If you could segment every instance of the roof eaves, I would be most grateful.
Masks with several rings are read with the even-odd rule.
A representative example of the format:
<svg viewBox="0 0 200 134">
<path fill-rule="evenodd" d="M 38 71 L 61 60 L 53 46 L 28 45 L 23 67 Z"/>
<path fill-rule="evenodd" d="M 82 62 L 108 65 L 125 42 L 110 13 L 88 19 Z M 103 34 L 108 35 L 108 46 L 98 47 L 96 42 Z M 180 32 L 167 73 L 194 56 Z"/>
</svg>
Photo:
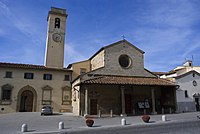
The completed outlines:
<svg viewBox="0 0 200 134">
<path fill-rule="evenodd" d="M 145 70 L 156 77 L 159 77 L 157 75 L 145 68 L 143 69 Z"/>
<path fill-rule="evenodd" d="M 93 58 L 99 53 L 103 50 L 107 48 L 112 47 L 112 46 L 120 43 L 125 42 L 129 45 L 133 47 L 139 51 L 143 54 L 146 53 L 129 42 L 127 40 L 123 39 L 124 40 L 121 40 L 117 42 L 115 42 L 109 45 L 103 47 L 98 50 L 94 55 L 89 58 L 90 61 L 92 58 Z"/>
<path fill-rule="evenodd" d="M 174 77 L 178 79 L 183 77 L 191 73 L 194 73 L 200 76 L 200 73 L 194 70 L 190 70 L 192 71 L 187 72 L 176 77 Z"/>
<path fill-rule="evenodd" d="M 54 70 L 58 71 L 56 70 L 61 71 L 71 71 L 69 72 L 73 71 L 66 68 L 51 68 L 44 66 L 40 65 L 26 64 L 12 63 L 10 63 L 0 62 L 0 67 L 5 68 L 5 67 L 12 68 L 16 68 L 27 69 L 31 69 L 46 70 Z"/>
<path fill-rule="evenodd" d="M 145 77 L 131 77 L 115 76 L 101 76 L 97 77 L 80 82 L 83 84 L 123 84 L 140 85 L 152 85 L 150 86 L 154 85 L 167 86 L 175 86 L 175 83 L 171 81 L 163 79 L 150 77 L 149 78 Z M 126 80 L 118 80 L 122 78 L 122 79 L 127 78 L 129 79 Z M 145 80 L 148 80 L 150 81 L 147 81 L 147 83 L 142 82 Z M 155 80 L 159 82 L 160 80 L 160 82 L 158 85 L 156 81 L 155 83 Z M 144 80 L 140 80 L 143 79 L 144 79 Z"/>
</svg>

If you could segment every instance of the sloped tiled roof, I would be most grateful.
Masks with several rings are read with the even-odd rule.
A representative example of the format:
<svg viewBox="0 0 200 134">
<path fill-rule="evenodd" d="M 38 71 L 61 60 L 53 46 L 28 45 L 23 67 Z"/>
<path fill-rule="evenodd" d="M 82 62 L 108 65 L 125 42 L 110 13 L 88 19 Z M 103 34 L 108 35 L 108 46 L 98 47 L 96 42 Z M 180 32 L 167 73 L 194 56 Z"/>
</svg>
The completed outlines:
<svg viewBox="0 0 200 134">
<path fill-rule="evenodd" d="M 0 67 L 7 68 L 16 68 L 27 69 L 31 69 L 46 70 L 58 70 L 69 71 L 71 71 L 66 68 L 58 69 L 60 68 L 51 68 L 40 65 L 25 64 L 11 63 L 0 62 Z"/>
<path fill-rule="evenodd" d="M 191 71 L 184 73 L 176 77 L 176 79 L 178 79 L 186 76 L 192 73 L 200 76 L 200 73 L 196 72 L 198 71 L 192 70 Z"/>
<path fill-rule="evenodd" d="M 153 74 L 158 75 L 163 75 L 168 73 L 166 72 L 152 72 Z"/>
<path fill-rule="evenodd" d="M 175 83 L 168 80 L 163 79 L 159 78 L 147 77 L 134 77 L 118 76 L 99 76 L 99 77 L 87 80 L 86 80 L 80 83 L 89 84 L 122 84 L 139 85 L 144 85 L 161 86 L 175 86 Z"/>
<path fill-rule="evenodd" d="M 176 73 L 176 71 L 174 70 L 172 70 L 168 72 L 152 72 L 153 74 L 158 75 L 168 75 Z"/>
</svg>

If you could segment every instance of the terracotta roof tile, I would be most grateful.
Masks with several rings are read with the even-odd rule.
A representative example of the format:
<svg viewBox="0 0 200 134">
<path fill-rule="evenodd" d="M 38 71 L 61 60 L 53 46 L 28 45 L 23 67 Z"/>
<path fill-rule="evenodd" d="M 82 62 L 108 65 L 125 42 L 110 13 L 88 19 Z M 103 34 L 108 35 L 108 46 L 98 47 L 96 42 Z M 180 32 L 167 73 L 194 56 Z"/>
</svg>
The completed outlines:
<svg viewBox="0 0 200 134">
<path fill-rule="evenodd" d="M 29 69 L 33 69 L 48 70 L 58 70 L 69 71 L 71 71 L 66 68 L 58 69 L 60 68 L 51 68 L 40 65 L 25 64 L 11 63 L 0 62 L 0 67 L 9 68 L 18 68 Z"/>
<path fill-rule="evenodd" d="M 140 85 L 152 85 L 156 86 L 154 85 L 165 86 L 175 86 L 175 83 L 164 79 L 159 78 L 141 77 L 134 77 L 118 76 L 102 76 L 95 78 L 87 80 L 86 80 L 80 83 L 89 84 L 123 84 Z"/>
</svg>

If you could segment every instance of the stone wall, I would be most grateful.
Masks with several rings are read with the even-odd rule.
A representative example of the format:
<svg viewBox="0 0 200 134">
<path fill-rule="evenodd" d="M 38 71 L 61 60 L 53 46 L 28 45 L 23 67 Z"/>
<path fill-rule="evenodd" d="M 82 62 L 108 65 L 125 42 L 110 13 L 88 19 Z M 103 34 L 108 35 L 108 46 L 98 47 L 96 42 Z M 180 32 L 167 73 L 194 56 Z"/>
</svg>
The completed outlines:
<svg viewBox="0 0 200 134">
<path fill-rule="evenodd" d="M 143 52 L 140 51 L 133 46 L 125 42 L 123 42 L 111 46 L 104 49 L 106 50 L 99 53 L 92 59 L 91 60 L 97 61 L 98 58 L 101 61 L 99 62 L 91 62 L 91 66 L 98 68 L 100 67 L 104 67 L 91 72 L 91 73 L 96 74 L 113 75 L 132 76 L 152 77 L 157 77 L 145 69 L 144 70 L 144 65 Z M 119 63 L 119 59 L 120 55 L 124 55 L 122 54 L 128 55 L 131 59 L 131 63 L 130 67 L 126 68 L 121 67 Z M 104 61 L 102 57 L 102 56 L 104 55 Z"/>
<path fill-rule="evenodd" d="M 81 68 L 86 69 L 86 72 L 89 72 L 91 70 L 90 67 L 90 60 L 88 60 L 84 61 L 75 63 L 72 64 L 72 69 L 73 71 L 72 76 L 72 80 L 73 80 L 79 76 L 80 74 L 80 70 Z"/>
<path fill-rule="evenodd" d="M 196 109 L 195 102 L 178 102 L 177 105 L 177 112 L 192 112 L 196 111 Z"/>
<path fill-rule="evenodd" d="M 94 70 L 99 68 L 104 67 L 104 61 L 105 51 L 103 50 L 100 52 L 95 56 L 91 59 L 91 70 Z"/>
</svg>

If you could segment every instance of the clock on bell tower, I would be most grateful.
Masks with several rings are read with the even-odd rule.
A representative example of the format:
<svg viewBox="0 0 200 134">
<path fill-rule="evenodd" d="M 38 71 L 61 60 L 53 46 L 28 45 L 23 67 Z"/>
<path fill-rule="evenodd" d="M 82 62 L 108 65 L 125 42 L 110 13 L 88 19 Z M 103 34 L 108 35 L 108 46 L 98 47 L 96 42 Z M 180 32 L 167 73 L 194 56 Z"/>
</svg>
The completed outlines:
<svg viewBox="0 0 200 134">
<path fill-rule="evenodd" d="M 65 9 L 55 8 L 56 7 L 51 7 L 51 10 L 49 11 L 47 19 L 48 23 L 47 33 L 46 44 L 45 60 L 44 64 L 46 67 L 59 68 L 63 68 L 64 60 L 64 46 L 65 34 L 65 30 L 67 14 Z"/>
</svg>

